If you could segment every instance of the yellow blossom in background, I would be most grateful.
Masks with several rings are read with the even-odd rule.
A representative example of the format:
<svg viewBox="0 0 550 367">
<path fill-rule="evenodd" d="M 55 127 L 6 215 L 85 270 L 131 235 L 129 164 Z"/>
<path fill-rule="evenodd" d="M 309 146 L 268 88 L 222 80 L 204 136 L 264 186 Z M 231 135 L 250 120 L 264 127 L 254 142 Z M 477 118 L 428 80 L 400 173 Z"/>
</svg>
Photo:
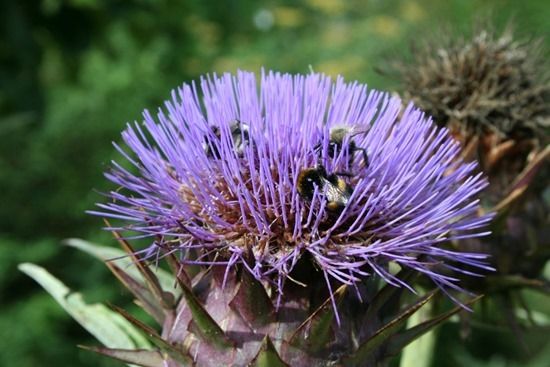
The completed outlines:
<svg viewBox="0 0 550 367">
<path fill-rule="evenodd" d="M 349 55 L 345 55 L 343 58 L 327 60 L 319 63 L 312 68 L 317 72 L 321 72 L 334 77 L 341 75 L 351 76 L 359 74 L 361 70 L 364 70 L 367 63 L 365 59 L 358 56 Z"/>
<path fill-rule="evenodd" d="M 347 9 L 348 5 L 348 1 L 334 0 L 307 0 L 306 3 L 313 8 L 323 12 L 323 13 L 331 15 L 335 15 L 339 14 L 343 12 Z"/>
<path fill-rule="evenodd" d="M 347 44 L 351 41 L 350 32 L 352 32 L 352 28 L 349 23 L 343 22 L 337 22 L 335 23 L 329 23 L 329 25 L 323 29 L 321 36 L 322 43 L 328 47 L 334 48 L 339 46 L 343 46 Z"/>
<path fill-rule="evenodd" d="M 396 37 L 399 33 L 400 29 L 399 28 L 399 23 L 397 19 L 389 16 L 383 15 L 379 15 L 372 18 L 371 24 L 371 28 L 373 32 L 379 35 L 386 37 Z"/>
<path fill-rule="evenodd" d="M 306 14 L 301 10 L 297 8 L 286 6 L 279 6 L 275 8 L 274 7 L 273 12 L 275 16 L 275 23 L 279 26 L 285 28 L 291 28 L 303 25 L 306 19 Z"/>
<path fill-rule="evenodd" d="M 230 72 L 234 73 L 241 69 L 255 70 L 259 70 L 267 63 L 264 57 L 260 55 L 252 55 L 246 58 L 241 58 L 225 57 L 219 58 L 215 61 L 213 66 L 213 70 L 218 73 Z"/>
<path fill-rule="evenodd" d="M 208 45 L 212 45 L 217 44 L 221 37 L 219 25 L 213 22 L 207 21 L 197 16 L 189 16 L 186 20 L 187 28 L 194 34 L 200 38 L 202 44 Z"/>
<path fill-rule="evenodd" d="M 417 2 L 411 1 L 405 1 L 399 6 L 400 16 L 406 20 L 412 22 L 418 22 L 426 17 L 426 13 L 423 7 L 420 6 Z"/>
</svg>

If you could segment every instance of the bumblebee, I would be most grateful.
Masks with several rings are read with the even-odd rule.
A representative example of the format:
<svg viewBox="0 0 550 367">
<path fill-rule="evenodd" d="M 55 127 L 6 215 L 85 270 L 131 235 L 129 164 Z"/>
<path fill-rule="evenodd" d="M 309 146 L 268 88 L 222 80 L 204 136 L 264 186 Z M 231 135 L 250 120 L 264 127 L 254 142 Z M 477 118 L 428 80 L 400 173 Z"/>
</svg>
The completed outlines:
<svg viewBox="0 0 550 367">
<path fill-rule="evenodd" d="M 366 148 L 358 147 L 352 138 L 353 136 L 367 132 L 363 130 L 354 132 L 352 127 L 344 126 L 335 126 L 330 129 L 329 136 L 329 142 L 327 152 L 329 157 L 333 157 L 338 154 L 342 150 L 345 137 L 349 137 L 348 145 L 349 153 L 349 166 L 352 166 L 355 154 L 358 150 L 361 152 L 365 167 L 369 167 L 369 162 Z M 321 155 L 322 147 L 322 143 L 320 142 L 314 147 Z"/>
<path fill-rule="evenodd" d="M 235 120 L 229 123 L 229 130 L 233 144 L 233 148 L 239 157 L 243 156 L 245 146 L 249 143 L 250 139 L 249 130 L 250 130 L 249 125 L 238 120 Z M 218 147 L 221 139 L 221 132 L 219 126 L 211 126 L 211 133 L 206 135 L 203 143 L 203 147 L 206 153 L 209 158 L 220 159 L 221 157 Z M 216 142 L 213 141 L 215 137 Z"/>
<path fill-rule="evenodd" d="M 316 186 L 318 191 L 326 197 L 327 201 L 327 209 L 330 211 L 336 211 L 340 210 L 346 206 L 353 191 L 352 187 L 345 182 L 340 176 L 345 175 L 333 173 L 329 175 L 324 167 L 320 165 L 319 166 L 304 169 L 299 173 L 297 181 L 297 192 L 305 199 L 311 201 L 313 198 Z"/>
</svg>

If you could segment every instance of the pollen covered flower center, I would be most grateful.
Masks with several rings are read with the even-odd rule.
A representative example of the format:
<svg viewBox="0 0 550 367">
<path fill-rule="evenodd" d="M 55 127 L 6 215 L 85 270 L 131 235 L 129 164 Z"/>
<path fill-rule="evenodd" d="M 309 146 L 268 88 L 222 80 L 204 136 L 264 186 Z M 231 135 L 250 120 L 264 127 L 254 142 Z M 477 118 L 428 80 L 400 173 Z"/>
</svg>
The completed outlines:
<svg viewBox="0 0 550 367">
<path fill-rule="evenodd" d="M 317 162 L 311 163 L 300 169 L 298 175 L 294 179 L 292 168 L 282 172 L 280 167 L 269 166 L 270 179 L 274 190 L 284 195 L 285 200 L 269 200 L 270 193 L 255 167 L 260 167 L 259 158 L 270 162 L 278 157 L 267 159 L 259 154 L 254 145 L 249 145 L 249 134 L 244 141 L 240 136 L 233 136 L 230 147 L 238 154 L 237 168 L 239 174 L 228 177 L 223 171 L 228 169 L 221 156 L 220 139 L 218 134 L 206 136 L 202 145 L 207 156 L 212 164 L 209 170 L 192 183 L 180 183 L 179 192 L 181 199 L 189 204 L 197 218 L 200 218 L 200 225 L 218 236 L 216 241 L 222 246 L 227 242 L 261 252 L 265 251 L 274 252 L 301 244 L 305 245 L 317 238 L 326 235 L 336 222 L 349 200 L 358 177 L 350 172 L 333 173 L 329 174 L 322 163 L 321 142 L 307 148 L 318 155 Z M 344 156 L 353 164 L 349 153 L 358 149 L 353 141 L 351 146 L 342 147 L 342 139 L 336 143 L 329 139 L 328 150 L 328 161 L 340 155 L 342 149 L 346 149 Z M 197 187 L 212 187 L 212 205 L 204 206 L 196 195 Z M 269 225 L 267 230 L 245 225 L 257 221 L 258 212 L 247 206 L 251 203 L 262 210 L 260 214 Z M 338 245 L 351 239 L 338 229 L 331 232 L 331 240 L 327 243 Z M 367 245 L 372 236 L 363 229 L 352 238 Z M 250 201 L 244 201 L 232 187 L 240 186 L 242 191 L 250 193 Z M 308 216 L 310 211 L 321 219 L 315 224 Z M 293 197 L 301 201 L 300 212 L 292 202 Z M 362 162 L 354 167 L 360 167 L 368 161 L 365 154 Z M 301 230 L 299 237 L 292 231 L 299 226 Z M 282 181 L 280 175 L 286 175 L 290 180 Z M 345 220 L 350 225 L 351 217 Z M 252 165 L 250 159 L 256 160 Z M 216 224 L 221 221 L 224 225 Z"/>
</svg>

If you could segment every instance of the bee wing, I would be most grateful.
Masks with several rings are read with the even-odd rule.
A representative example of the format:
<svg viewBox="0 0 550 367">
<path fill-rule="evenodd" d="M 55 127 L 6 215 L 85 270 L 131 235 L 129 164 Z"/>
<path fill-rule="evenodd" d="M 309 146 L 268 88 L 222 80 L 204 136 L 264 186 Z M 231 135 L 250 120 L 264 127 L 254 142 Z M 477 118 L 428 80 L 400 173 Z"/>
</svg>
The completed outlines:
<svg viewBox="0 0 550 367">
<path fill-rule="evenodd" d="M 370 126 L 367 126 L 363 127 L 354 127 L 352 131 L 348 134 L 350 138 L 358 135 L 365 134 L 369 132 L 371 128 Z"/>
<path fill-rule="evenodd" d="M 334 202 L 339 204 L 340 205 L 346 205 L 348 201 L 348 194 L 343 191 L 335 185 L 329 181 L 328 180 L 324 180 L 324 193 L 326 197 L 328 202 Z"/>
</svg>

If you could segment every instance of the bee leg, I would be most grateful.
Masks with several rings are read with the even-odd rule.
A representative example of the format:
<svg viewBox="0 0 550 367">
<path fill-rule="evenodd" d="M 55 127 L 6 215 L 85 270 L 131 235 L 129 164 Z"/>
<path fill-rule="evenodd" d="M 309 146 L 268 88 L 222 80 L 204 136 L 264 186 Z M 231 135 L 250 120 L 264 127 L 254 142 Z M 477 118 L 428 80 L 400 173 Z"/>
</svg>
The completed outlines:
<svg viewBox="0 0 550 367">
<path fill-rule="evenodd" d="M 358 147 L 356 147 L 356 151 L 357 150 L 361 151 L 365 167 L 366 168 L 370 167 L 369 166 L 369 161 L 367 153 L 367 149 Z"/>
<path fill-rule="evenodd" d="M 318 153 L 320 153 L 322 148 L 322 143 L 320 142 L 316 144 L 313 148 L 314 151 Z"/>
<path fill-rule="evenodd" d="M 349 172 L 333 172 L 331 176 L 339 176 L 350 177 L 354 177 L 355 175 Z"/>
<path fill-rule="evenodd" d="M 317 153 L 318 159 L 318 164 L 319 166 L 322 165 L 322 149 L 323 145 L 322 142 L 318 142 L 313 148 L 313 150 Z"/>
</svg>

